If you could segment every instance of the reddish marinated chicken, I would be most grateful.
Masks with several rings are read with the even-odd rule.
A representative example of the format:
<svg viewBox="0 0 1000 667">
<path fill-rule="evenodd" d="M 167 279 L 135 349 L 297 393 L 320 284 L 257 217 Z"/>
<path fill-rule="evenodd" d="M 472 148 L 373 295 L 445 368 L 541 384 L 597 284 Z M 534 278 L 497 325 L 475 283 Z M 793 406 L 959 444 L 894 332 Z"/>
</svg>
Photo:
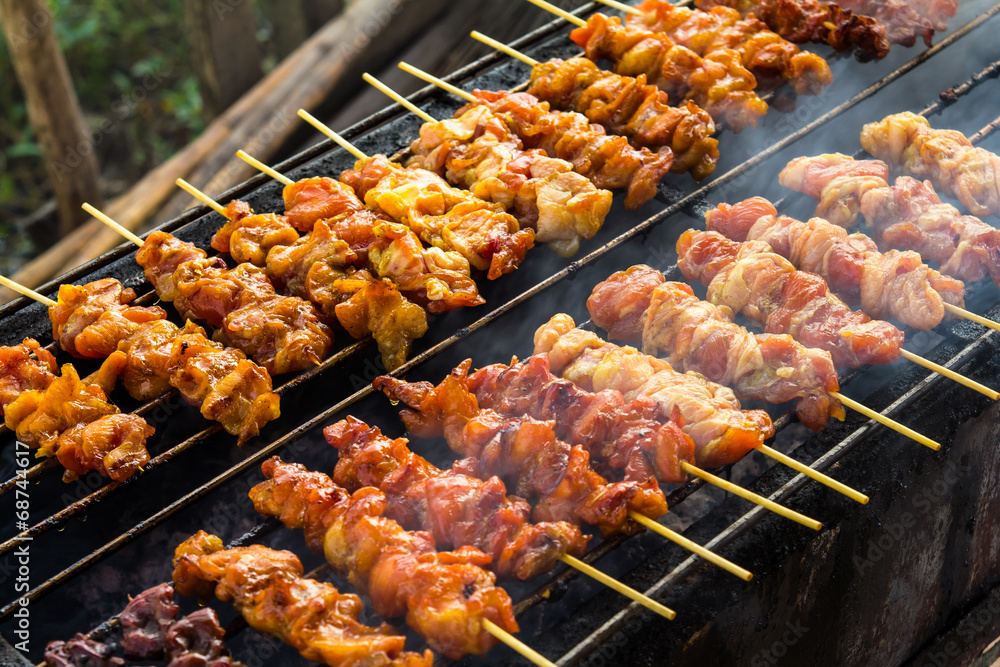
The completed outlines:
<svg viewBox="0 0 1000 667">
<path fill-rule="evenodd" d="M 430 532 L 438 546 L 449 548 L 472 545 L 492 557 L 490 568 L 500 576 L 526 580 L 550 570 L 565 553 L 582 555 L 589 538 L 582 535 L 578 527 L 562 521 L 530 524 L 531 507 L 524 500 L 507 495 L 505 487 L 498 477 L 481 480 L 452 469 L 445 472 L 410 450 L 406 438 L 389 439 L 378 430 L 351 416 L 324 429 L 326 440 L 340 452 L 333 479 L 336 483 L 351 491 L 368 485 L 380 489 L 387 497 L 386 515 L 408 529 L 421 529 Z"/>
<path fill-rule="evenodd" d="M 163 308 L 129 306 L 137 296 L 132 289 L 124 289 L 121 283 L 113 278 L 106 278 L 80 286 L 65 284 L 60 286 L 56 306 L 49 306 L 49 316 L 52 323 L 53 337 L 64 351 L 76 357 L 85 358 L 106 358 L 116 350 L 119 342 L 146 322 L 165 319 L 167 315 Z"/>
<path fill-rule="evenodd" d="M 634 25 L 624 25 L 620 19 L 597 13 L 589 17 L 586 25 L 575 29 L 570 35 L 572 40 L 584 50 L 586 56 L 593 61 L 610 60 L 616 73 L 631 76 L 645 75 L 648 82 L 665 91 L 673 104 L 689 99 L 706 110 L 717 121 L 723 121 L 735 132 L 755 126 L 758 118 L 766 113 L 768 106 L 756 93 L 757 82 L 753 74 L 744 66 L 740 52 L 727 48 L 717 49 L 703 58 L 690 49 L 678 43 L 666 34 Z"/>
<path fill-rule="evenodd" d="M 246 263 L 229 270 L 220 258 L 208 258 L 204 251 L 169 234 L 157 231 L 149 235 L 135 257 L 162 300 L 173 301 L 181 316 L 188 319 L 201 319 L 218 329 L 223 342 L 242 351 L 274 375 L 313 367 L 330 352 L 333 340 L 329 328 L 322 323 L 316 307 L 299 297 L 283 297 L 278 295 L 262 269 Z"/>
<path fill-rule="evenodd" d="M 888 167 L 883 162 L 871 160 L 855 160 L 840 154 L 796 159 L 782 172 L 782 183 L 795 190 L 809 194 L 820 201 L 816 214 L 844 226 L 851 226 L 861 215 L 873 229 L 876 241 L 882 246 L 915 251 L 924 259 L 939 262 L 941 273 L 961 280 L 975 282 L 989 274 L 1000 285 L 1000 232 L 974 216 L 961 214 L 954 206 L 942 202 L 929 181 L 921 181 L 905 176 L 897 178 L 894 186 L 888 184 Z"/>
<path fill-rule="evenodd" d="M 425 639 L 431 648 L 454 660 L 468 654 L 483 655 L 497 642 L 483 626 L 486 619 L 510 633 L 518 630 L 508 593 L 495 586 L 495 575 L 483 569 L 491 557 L 468 545 L 451 552 L 437 552 L 431 533 L 405 531 L 399 524 L 383 516 L 388 503 L 384 494 L 369 486 L 350 494 L 325 474 L 309 472 L 302 465 L 282 463 L 276 456 L 261 466 L 267 479 L 249 492 L 255 508 L 263 515 L 279 517 L 288 528 L 303 528 L 309 549 L 324 554 L 328 562 L 371 600 L 374 611 L 387 619 L 406 615 L 407 623 Z"/>
<path fill-rule="evenodd" d="M 732 386 L 739 397 L 779 403 L 797 399 L 796 410 L 802 422 L 817 431 L 825 427 L 831 417 L 843 418 L 843 408 L 829 393 L 840 388 L 830 353 L 806 347 L 787 335 L 759 336 L 730 321 L 731 311 L 698 299 L 688 284 L 664 281 L 649 292 L 644 293 L 654 281 L 639 276 L 656 270 L 642 265 L 630 273 L 618 272 L 595 288 L 587 306 L 596 325 L 604 328 L 618 321 L 617 313 L 628 309 L 628 298 L 614 293 L 631 293 L 637 301 L 649 301 L 641 327 L 622 337 L 628 340 L 642 340 L 644 353 L 655 355 L 664 354 L 673 366 L 702 374 L 711 381 Z"/>
<path fill-rule="evenodd" d="M 685 482 L 688 477 L 681 463 L 698 461 L 695 442 L 682 431 L 682 418 L 663 418 L 656 401 L 644 396 L 626 402 L 620 392 L 612 390 L 597 393 L 586 391 L 550 373 L 547 357 L 536 354 L 522 363 L 494 364 L 478 370 L 468 378 L 468 385 L 482 407 L 494 410 L 504 417 L 526 416 L 555 421 L 558 436 L 571 444 L 583 445 L 591 455 L 592 462 L 605 475 L 624 470 L 625 480 L 642 482 L 652 477 L 661 482 Z M 703 459 L 697 465 L 707 465 Z"/>
<path fill-rule="evenodd" d="M 429 438 L 443 435 L 452 449 L 467 458 L 458 465 L 460 469 L 481 478 L 500 477 L 515 494 L 533 503 L 535 521 L 565 521 L 599 526 L 603 534 L 636 532 L 639 528 L 627 517 L 632 510 L 654 519 L 667 512 L 666 501 L 655 479 L 651 478 L 641 483 L 630 481 L 609 483 L 590 466 L 588 452 L 581 445 L 572 446 L 557 437 L 555 423 L 527 417 L 504 418 L 495 411 L 480 408 L 475 396 L 467 388 L 468 364 L 455 370 L 437 387 L 426 382 L 408 383 L 386 375 L 375 379 L 374 386 L 389 397 L 411 407 L 400 414 L 409 432 L 416 437 Z"/>
<path fill-rule="evenodd" d="M 431 667 L 434 658 L 428 649 L 422 654 L 404 651 L 405 639 L 385 623 L 377 627 L 366 626 L 359 618 L 364 606 L 358 595 L 341 593 L 331 584 L 303 577 L 303 565 L 292 552 L 274 550 L 258 545 L 225 549 L 220 538 L 200 530 L 175 549 L 173 579 L 178 593 L 204 599 L 214 594 L 220 600 L 231 603 L 251 627 L 265 634 L 276 636 L 300 652 L 304 658 L 335 667 Z"/>
<path fill-rule="evenodd" d="M 21 394 L 29 390 L 44 391 L 56 377 L 58 366 L 53 355 L 35 340 L 26 337 L 21 344 L 0 347 L 0 416 L 4 415 L 4 409 Z"/>
<path fill-rule="evenodd" d="M 313 177 L 300 180 L 286 186 L 283 190 L 283 197 L 285 205 L 285 218 L 290 225 L 301 232 L 308 232 L 312 230 L 316 222 L 341 214 L 358 213 L 364 211 L 364 206 L 350 186 L 333 179 L 324 177 Z M 332 210 L 337 212 L 331 215 Z"/>
<path fill-rule="evenodd" d="M 816 215 L 832 223 L 845 227 L 854 226 L 860 214 L 861 200 L 866 192 L 875 188 L 884 187 L 889 176 L 888 167 L 884 162 L 873 160 L 856 160 L 840 153 L 793 159 L 780 173 L 779 182 L 786 187 L 807 194 L 819 202 Z"/>
<path fill-rule="evenodd" d="M 828 351 L 836 366 L 853 368 L 868 364 L 890 363 L 899 358 L 904 336 L 902 331 L 882 320 L 873 320 L 859 311 L 853 311 L 841 300 L 829 291 L 826 281 L 814 274 L 797 270 L 788 260 L 773 252 L 768 244 L 762 241 L 734 242 L 717 233 L 688 230 L 678 239 L 679 268 L 689 280 L 699 280 L 708 287 L 708 302 L 743 315 L 770 334 L 788 334 L 804 346 Z"/>
<path fill-rule="evenodd" d="M 828 63 L 816 54 L 802 50 L 768 28 L 766 24 L 753 16 L 744 17 L 734 9 L 719 6 L 707 11 L 677 6 L 665 0 L 644 0 L 635 8 L 643 12 L 642 16 L 626 14 L 625 24 L 669 36 L 677 44 L 687 48 L 704 58 L 716 52 L 732 49 L 740 55 L 742 64 L 752 73 L 757 82 L 758 91 L 773 91 L 785 84 L 790 84 L 798 95 L 815 95 L 832 82 L 833 78 Z"/>
<path fill-rule="evenodd" d="M 839 5 L 854 12 L 871 16 L 885 26 L 888 40 L 892 43 L 908 46 L 916 44 L 918 38 L 922 38 L 926 46 L 931 46 L 935 30 L 947 30 L 947 19 L 954 15 L 957 10 L 957 0 L 838 0 Z"/>
<path fill-rule="evenodd" d="M 534 242 L 534 230 L 522 229 L 514 217 L 502 211 L 500 205 L 484 201 L 467 192 L 454 188 L 435 173 L 423 169 L 399 167 L 380 155 L 356 162 L 354 169 L 343 171 L 340 180 L 352 187 L 371 209 L 381 213 L 410 228 L 424 242 L 445 251 L 455 251 L 464 257 L 475 270 L 485 271 L 491 280 L 516 269 Z"/>
<path fill-rule="evenodd" d="M 925 118 L 909 111 L 888 116 L 881 121 L 864 125 L 861 136 L 862 147 L 874 156 L 887 162 L 895 169 L 919 178 L 930 178 L 939 189 L 950 192 L 974 215 L 981 216 L 1000 214 L 1000 156 L 973 145 L 962 133 L 954 130 L 934 130 Z"/>
<path fill-rule="evenodd" d="M 584 115 L 592 123 L 602 126 L 609 133 L 627 137 L 634 146 L 655 151 L 667 146 L 674 155 L 671 171 L 678 174 L 689 173 L 698 182 L 713 173 L 719 158 L 718 140 L 713 137 L 716 127 L 710 114 L 690 100 L 671 107 L 667 93 L 648 83 L 644 73 L 634 78 L 600 69 L 591 59 L 576 57 L 567 60 L 553 59 L 533 66 L 528 93 L 558 109 L 572 110 Z"/>
<path fill-rule="evenodd" d="M 654 152 L 647 148 L 633 148 L 624 136 L 608 136 L 602 126 L 593 124 L 584 115 L 574 112 L 551 111 L 548 104 L 527 93 L 496 92 L 476 90 L 472 92 L 478 101 L 471 106 L 484 105 L 502 117 L 528 149 L 541 149 L 548 155 L 570 162 L 576 171 L 586 177 L 599 189 L 626 189 L 625 209 L 637 209 L 656 195 L 658 182 L 670 172 L 674 161 L 674 154 L 668 146 L 661 146 Z M 457 111 L 462 114 L 468 106 Z"/>
<path fill-rule="evenodd" d="M 553 373 L 570 381 L 583 390 L 602 393 L 609 391 L 619 392 L 627 402 L 649 399 L 658 407 L 658 420 L 673 419 L 683 422 L 682 430 L 695 442 L 695 457 L 699 465 L 710 468 L 737 461 L 774 434 L 774 426 L 766 412 L 759 410 L 743 410 L 731 389 L 707 380 L 703 375 L 694 372 L 682 373 L 675 371 L 666 361 L 641 353 L 633 347 L 620 347 L 603 340 L 595 333 L 578 329 L 570 316 L 559 313 L 537 330 L 534 337 L 536 355 L 545 354 Z"/>
<path fill-rule="evenodd" d="M 525 151 L 523 143 L 501 118 L 484 106 L 473 106 L 451 119 L 425 124 L 420 128 L 420 137 L 409 146 L 412 155 L 405 165 L 426 169 L 445 177 L 453 185 L 466 189 L 482 200 L 498 203 L 518 220 L 522 227 L 535 229 L 535 242 L 546 244 L 559 255 L 569 257 L 576 253 L 582 240 L 591 238 L 600 229 L 611 206 L 612 196 L 609 191 L 596 188 L 587 178 L 575 172 L 570 162 L 549 156 L 537 149 Z"/>
<path fill-rule="evenodd" d="M 884 58 L 891 50 L 885 27 L 874 18 L 855 14 L 843 5 L 817 0 L 695 0 L 695 5 L 704 11 L 717 7 L 728 7 L 738 10 L 743 17 L 755 16 L 784 38 L 795 43 L 815 42 L 828 44 L 838 51 L 853 51 L 860 62 Z"/>
<path fill-rule="evenodd" d="M 798 268 L 821 276 L 846 300 L 860 304 L 863 311 L 873 318 L 894 318 L 917 329 L 927 330 L 939 325 L 946 313 L 944 303 L 963 306 L 964 285 L 961 281 L 945 276 L 927 266 L 917 252 L 892 250 L 880 253 L 874 241 L 861 233 L 849 234 L 843 228 L 816 217 L 804 223 L 778 214 L 770 201 L 757 196 L 734 205 L 722 204 L 706 214 L 706 227 L 736 241 L 764 241 L 778 254 L 788 259 Z"/>
<path fill-rule="evenodd" d="M 81 380 L 72 364 L 65 364 L 59 377 L 52 380 L 45 389 L 31 389 L 24 391 L 5 408 L 5 425 L 16 433 L 18 440 L 39 451 L 37 456 L 56 457 L 66 470 L 62 480 L 69 482 L 92 469 L 117 481 L 127 479 L 150 460 L 144 442 L 155 430 L 136 415 L 124 415 L 106 399 L 106 391 L 110 391 L 108 379 L 116 377 L 123 367 L 125 355 L 117 354 L 105 362 L 104 368 L 96 374 L 99 384 Z"/>
</svg>

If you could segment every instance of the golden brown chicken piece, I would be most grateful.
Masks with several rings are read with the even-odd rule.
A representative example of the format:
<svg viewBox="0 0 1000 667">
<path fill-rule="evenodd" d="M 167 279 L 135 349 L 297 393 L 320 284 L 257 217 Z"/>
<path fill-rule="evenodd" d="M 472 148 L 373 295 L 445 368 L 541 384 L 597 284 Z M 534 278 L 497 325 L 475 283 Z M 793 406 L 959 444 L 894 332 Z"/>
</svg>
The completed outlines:
<svg viewBox="0 0 1000 667">
<path fill-rule="evenodd" d="M 44 391 L 55 378 L 58 371 L 58 366 L 53 355 L 35 340 L 26 337 L 21 344 L 0 347 L 0 416 L 4 415 L 4 409 L 22 393 L 31 390 Z"/>
<path fill-rule="evenodd" d="M 357 162 L 352 170 L 341 173 L 341 181 L 351 186 L 370 208 L 380 212 L 409 227 L 426 243 L 445 251 L 457 251 L 477 270 L 485 271 L 491 280 L 516 269 L 534 242 L 534 230 L 522 229 L 515 218 L 502 210 L 501 205 L 486 202 L 465 191 L 454 188 L 435 173 L 422 169 L 397 167 L 382 154 Z"/>
<path fill-rule="evenodd" d="M 603 534 L 634 533 L 641 529 L 628 518 L 631 510 L 655 519 L 667 511 L 666 501 L 655 479 L 610 483 L 590 466 L 590 454 L 580 445 L 572 446 L 556 437 L 555 423 L 524 416 L 506 419 L 495 411 L 482 409 L 466 384 L 470 363 L 463 363 L 437 386 L 424 382 L 408 383 L 389 376 L 379 376 L 372 385 L 393 400 L 402 402 L 410 408 L 400 413 L 411 435 L 424 438 L 443 436 L 453 450 L 466 457 L 461 466 L 462 471 L 484 479 L 497 475 L 517 495 L 534 503 L 535 521 L 565 521 L 598 526 Z"/>
<path fill-rule="evenodd" d="M 327 355 L 332 346 L 332 333 L 321 321 L 315 306 L 300 298 L 279 296 L 261 269 L 247 263 L 230 270 L 220 258 L 208 258 L 204 251 L 169 234 L 157 231 L 148 236 L 135 257 L 162 300 L 173 301 L 183 318 L 200 319 L 217 328 L 223 342 L 244 352 L 274 375 L 312 367 Z"/>
<path fill-rule="evenodd" d="M 677 6 L 664 0 L 644 0 L 636 7 L 643 15 L 626 14 L 625 25 L 665 34 L 677 43 L 704 57 L 721 50 L 731 49 L 740 54 L 743 64 L 754 76 L 761 91 L 772 91 L 784 84 L 791 84 L 799 95 L 815 95 L 832 82 L 833 78 L 827 61 L 815 54 L 804 51 L 771 30 L 754 16 L 742 17 L 737 10 L 726 7 L 715 7 L 708 11 Z"/>
<path fill-rule="evenodd" d="M 715 121 L 723 121 L 735 132 L 755 126 L 758 118 L 766 113 L 768 106 L 756 93 L 757 82 L 754 76 L 743 64 L 741 53 L 732 49 L 725 48 L 714 51 L 703 58 L 690 49 L 676 42 L 664 33 L 651 31 L 635 25 L 624 25 L 619 18 L 597 13 L 589 17 L 586 25 L 575 29 L 570 36 L 592 61 L 611 60 L 615 72 L 629 76 L 646 75 L 647 81 L 667 93 L 672 103 L 691 100 L 710 113 Z"/>
<path fill-rule="evenodd" d="M 117 349 L 118 342 L 135 330 L 138 325 L 151 321 L 166 319 L 167 313 L 158 306 L 146 307 L 129 306 L 137 296 L 132 289 L 124 289 L 121 283 L 113 278 L 106 278 L 80 286 L 64 284 L 59 287 L 57 305 L 49 307 L 49 316 L 52 323 L 53 337 L 63 350 L 76 357 L 85 358 L 105 358 Z"/>
<path fill-rule="evenodd" d="M 352 584 L 368 596 L 376 613 L 389 618 L 406 615 L 407 623 L 425 639 L 431 648 L 455 660 L 467 654 L 482 655 L 497 642 L 482 625 L 485 618 L 511 633 L 518 631 L 508 594 L 495 585 L 495 575 L 482 569 L 491 557 L 470 546 L 448 552 L 437 552 L 430 533 L 405 531 L 398 523 L 384 517 L 387 501 L 384 494 L 368 486 L 350 494 L 326 475 L 307 471 L 302 465 L 282 463 L 276 456 L 261 466 L 267 480 L 254 487 L 249 494 L 259 513 L 279 517 L 288 528 L 303 528 L 310 550 L 323 553 L 333 568 L 348 577 Z"/>
<path fill-rule="evenodd" d="M 985 149 L 976 147 L 960 132 L 953 130 L 938 130 L 931 128 L 927 119 L 911 112 L 904 112 L 888 116 L 881 121 L 864 125 L 861 136 L 861 145 L 870 153 L 896 169 L 919 178 L 930 178 L 939 189 L 950 192 L 974 215 L 981 216 L 1000 214 L 1000 157 Z"/>
<path fill-rule="evenodd" d="M 522 142 L 503 119 L 483 105 L 464 108 L 455 118 L 422 125 L 419 138 L 410 145 L 412 155 L 405 165 L 426 169 L 445 177 L 452 184 L 466 189 L 483 200 L 498 203 L 516 218 L 522 227 L 535 229 L 535 242 L 546 244 L 559 255 L 569 257 L 576 253 L 582 240 L 591 238 L 600 228 L 611 206 L 612 196 L 609 191 L 598 188 L 585 177 L 575 172 L 571 163 L 536 150 L 525 150 Z"/>
<path fill-rule="evenodd" d="M 743 17 L 756 16 L 784 38 L 795 43 L 811 42 L 828 44 L 838 51 L 854 50 L 855 58 L 861 62 L 884 58 L 890 52 L 890 45 L 885 26 L 874 18 L 857 14 L 848 8 L 832 2 L 816 0 L 695 0 L 695 4 L 699 9 L 706 10 L 721 6 L 737 9 Z"/>
<path fill-rule="evenodd" d="M 274 550 L 258 545 L 225 549 L 220 538 L 200 530 L 175 549 L 173 580 L 179 593 L 204 598 L 214 594 L 220 600 L 231 603 L 251 627 L 263 633 L 276 636 L 300 652 L 304 658 L 335 667 L 431 667 L 434 658 L 428 649 L 422 654 L 404 651 L 405 638 L 396 633 L 386 622 L 377 627 L 367 626 L 358 619 L 364 607 L 358 595 L 341 593 L 333 585 L 303 577 L 303 566 L 292 552 Z"/>
<path fill-rule="evenodd" d="M 5 425 L 17 434 L 17 438 L 44 457 L 55 456 L 68 469 L 63 478 L 68 483 L 89 470 L 95 470 L 118 481 L 128 478 L 149 460 L 144 441 L 154 432 L 143 419 L 130 415 L 120 415 L 117 407 L 107 402 L 105 392 L 100 386 L 82 381 L 72 364 L 64 364 L 60 377 L 56 378 L 43 390 L 27 390 L 5 407 Z M 118 354 L 107 363 L 120 365 L 123 360 Z M 118 368 L 109 375 L 117 376 Z"/>
<path fill-rule="evenodd" d="M 589 539 L 574 525 L 564 522 L 529 523 L 531 507 L 522 499 L 507 495 L 505 487 L 498 477 L 482 480 L 459 472 L 455 467 L 445 472 L 410 450 L 405 438 L 392 439 L 385 437 L 377 427 L 371 427 L 352 416 L 323 429 L 326 440 L 340 451 L 333 481 L 352 491 L 367 486 L 379 488 L 387 497 L 387 516 L 408 529 L 422 529 L 431 533 L 437 545 L 445 547 L 473 546 L 492 556 L 491 568 L 500 576 L 526 580 L 550 570 L 565 553 L 582 555 Z"/>
<path fill-rule="evenodd" d="M 644 73 L 634 78 L 600 69 L 591 59 L 575 57 L 567 60 L 553 59 L 533 66 L 528 93 L 558 109 L 573 110 L 584 115 L 591 122 L 603 127 L 610 133 L 627 137 L 634 146 L 657 151 L 665 146 L 672 151 L 674 158 L 671 168 L 672 173 L 689 173 L 698 182 L 714 172 L 719 157 L 718 140 L 712 137 L 717 128 L 710 114 L 690 100 L 676 106 L 670 106 L 667 94 L 655 86 L 648 84 Z"/>
</svg>

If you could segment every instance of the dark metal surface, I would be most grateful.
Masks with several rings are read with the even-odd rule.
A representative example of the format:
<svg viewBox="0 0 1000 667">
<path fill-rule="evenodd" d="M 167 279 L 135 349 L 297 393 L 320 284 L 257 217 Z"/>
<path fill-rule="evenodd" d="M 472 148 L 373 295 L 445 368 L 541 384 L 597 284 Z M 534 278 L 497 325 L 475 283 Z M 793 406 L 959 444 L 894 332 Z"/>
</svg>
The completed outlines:
<svg viewBox="0 0 1000 667">
<path fill-rule="evenodd" d="M 746 585 L 653 536 L 601 541 L 587 558 L 678 610 L 678 621 L 667 624 L 567 570 L 548 581 L 508 586 L 518 605 L 521 636 L 551 658 L 570 663 L 648 664 L 710 662 L 706 646 L 725 647 L 716 663 L 744 663 L 774 638 L 761 613 L 785 617 L 803 604 L 785 588 L 810 575 L 808 563 L 791 572 L 787 560 L 825 548 L 848 558 L 854 543 L 842 541 L 846 529 L 873 533 L 890 494 L 883 486 L 919 469 L 933 483 L 934 464 L 948 459 L 950 452 L 934 455 L 856 416 L 813 437 L 782 415 L 776 445 L 874 496 L 870 506 L 860 507 L 797 475 L 749 457 L 726 474 L 823 521 L 827 528 L 818 536 L 738 500 L 721 501 L 699 483 L 680 486 L 669 495 L 675 522 L 688 535 L 754 571 L 756 580 Z M 288 382 L 282 390 L 283 417 L 240 451 L 226 435 L 207 431 L 196 411 L 170 399 L 143 409 L 157 429 L 157 463 L 129 484 L 112 485 L 86 478 L 66 492 L 55 471 L 41 471 L 31 491 L 32 517 L 50 517 L 31 529 L 33 562 L 30 584 L 34 630 L 31 656 L 38 657 L 44 642 L 93 627 L 122 609 L 126 597 L 169 577 L 171 549 L 198 527 L 216 531 L 226 540 L 241 534 L 306 556 L 301 536 L 261 522 L 246 499 L 246 489 L 261 478 L 256 465 L 273 453 L 328 471 L 336 457 L 317 429 L 350 412 L 392 433 L 401 430 L 388 402 L 370 392 L 370 380 L 381 372 L 372 348 L 344 340 L 338 359 Z M 638 260 L 664 267 L 672 263 L 673 239 L 710 204 L 777 192 L 775 176 L 788 157 L 831 150 L 854 151 L 861 123 L 899 110 L 924 107 L 932 96 L 992 64 L 927 108 L 942 115 L 941 126 L 973 131 L 996 113 L 994 84 L 1000 48 L 980 30 L 1000 9 L 985 2 L 967 2 L 952 25 L 959 26 L 928 51 L 896 49 L 886 62 L 863 66 L 845 59 L 835 63 L 836 86 L 817 98 L 803 98 L 794 114 L 769 113 L 756 131 L 722 135 L 720 175 L 701 186 L 676 178 L 640 212 L 626 212 L 617 203 L 599 237 L 584 245 L 585 256 L 570 263 L 538 248 L 519 272 L 482 288 L 488 306 L 437 318 L 411 361 L 396 373 L 436 381 L 467 355 L 479 365 L 529 353 L 532 331 L 560 309 L 585 318 L 583 303 L 595 281 Z M 844 378 L 845 392 L 946 443 L 965 421 L 988 408 L 984 398 L 903 363 L 884 369 L 867 369 Z M 996 385 L 996 341 L 978 325 L 951 323 L 911 338 L 908 348 Z M 393 153 L 414 137 L 420 123 L 392 106 L 343 133 L 365 151 Z M 525 80 L 526 68 L 497 54 L 455 73 L 449 80 L 467 87 L 512 87 Z M 110 274 L 137 288 L 144 282 L 125 245 L 40 290 L 51 295 L 62 280 L 85 281 Z M 21 301 L 0 308 L 0 343 L 16 342 L 26 334 L 49 340 L 44 308 Z M 286 174 L 337 173 L 352 161 L 326 141 L 278 166 Z M 299 664 L 297 656 L 252 632 L 241 632 L 232 639 L 235 655 L 249 664 Z M 539 58 L 573 54 L 557 21 L 518 41 L 517 46 Z M 162 227 L 203 246 L 222 219 L 198 207 Z M 258 210 L 280 210 L 280 188 L 261 175 L 217 198 L 245 198 Z M 450 114 L 459 104 L 429 87 L 413 98 L 437 118 Z M 980 284 L 970 290 L 970 309 L 997 317 L 997 288 Z M 13 611 L 14 567 L 9 553 L 0 563 L 5 618 Z M 453 457 L 441 443 L 414 442 L 415 450 L 444 465 Z M 842 656 L 829 646 L 807 656 L 812 664 L 834 664 Z M 13 547 L 12 493 L 0 553 Z M 484 660 L 493 665 L 518 660 L 501 647 Z M 0 479 L 10 479 L 10 446 L 0 456 Z M 934 607 L 933 633 L 947 626 L 947 614 Z M 789 197 L 791 207 L 809 208 L 803 198 Z M 10 638 L 9 618 L 0 628 Z"/>
</svg>

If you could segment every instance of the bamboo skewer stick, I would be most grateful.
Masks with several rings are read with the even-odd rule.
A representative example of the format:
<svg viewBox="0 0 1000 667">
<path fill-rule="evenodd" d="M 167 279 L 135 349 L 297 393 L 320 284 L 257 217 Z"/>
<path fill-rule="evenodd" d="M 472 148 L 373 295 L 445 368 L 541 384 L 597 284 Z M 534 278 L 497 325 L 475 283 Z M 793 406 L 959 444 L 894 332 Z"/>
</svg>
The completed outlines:
<svg viewBox="0 0 1000 667">
<path fill-rule="evenodd" d="M 556 665 L 535 651 L 515 637 L 501 628 L 488 619 L 483 618 L 483 627 L 493 636 L 539 667 L 556 667 Z"/>
<path fill-rule="evenodd" d="M 309 113 L 303 109 L 299 109 L 298 115 L 315 128 L 327 136 L 354 156 L 358 161 L 368 158 L 363 152 L 337 133 L 328 127 Z"/>
<path fill-rule="evenodd" d="M 544 0 L 526 0 L 530 3 L 563 19 L 577 26 L 581 27 L 586 25 L 586 21 Z"/>
<path fill-rule="evenodd" d="M 0 274 L 0 284 L 35 301 L 51 307 L 57 305 L 57 302 L 33 290 L 5 277 Z"/>
<path fill-rule="evenodd" d="M 121 225 L 102 212 L 97 209 L 90 204 L 86 202 L 82 204 L 82 208 L 103 223 L 116 231 L 137 246 L 141 247 L 143 243 L 142 239 L 137 236 L 132 232 Z"/>
<path fill-rule="evenodd" d="M 852 499 L 861 504 L 868 504 L 869 497 L 800 462 L 795 460 L 780 452 L 766 445 L 761 444 L 758 448 L 762 453 L 791 468 Z"/>
<path fill-rule="evenodd" d="M 687 472 L 727 491 L 761 506 L 773 512 L 807 527 L 819 531 L 822 527 L 822 523 L 777 503 L 703 470 L 687 462 L 681 461 L 682 468 Z"/>
<path fill-rule="evenodd" d="M 242 150 L 238 150 L 236 155 L 243 160 L 260 171 L 266 174 L 286 186 L 294 183 L 291 179 L 251 156 Z"/>
<path fill-rule="evenodd" d="M 514 49 L 506 44 L 485 35 L 474 29 L 470 34 L 471 37 L 488 46 L 533 67 L 540 63 L 533 58 Z"/>
<path fill-rule="evenodd" d="M 918 355 L 912 353 L 904 349 L 900 349 L 901 356 L 923 367 L 933 371 L 949 379 L 974 390 L 994 400 L 1000 399 L 1000 393 L 993 390 L 958 373 L 930 361 Z"/>
<path fill-rule="evenodd" d="M 566 554 L 559 558 L 564 563 L 602 583 L 610 588 L 668 619 L 673 620 L 676 616 L 676 612 L 657 602 L 645 595 L 609 576 L 581 560 Z"/>
<path fill-rule="evenodd" d="M 737 565 L 678 533 L 649 518 L 631 510 L 628 517 L 650 530 L 668 539 L 717 566 L 745 581 L 750 581 L 753 576 L 751 572 Z"/>
<path fill-rule="evenodd" d="M 223 206 L 183 179 L 178 177 L 175 182 L 179 187 L 187 192 L 204 204 L 208 206 L 221 215 L 228 217 Z"/>
<path fill-rule="evenodd" d="M 397 103 L 426 122 L 436 122 L 434 118 L 401 95 L 397 93 L 373 76 L 366 72 L 362 75 L 362 79 L 392 99 Z"/>
<path fill-rule="evenodd" d="M 398 67 L 404 71 L 420 79 L 437 86 L 450 93 L 468 102 L 477 102 L 476 98 L 471 94 L 424 71 L 405 62 L 399 62 Z"/>
<path fill-rule="evenodd" d="M 623 3 L 616 0 L 595 0 L 598 2 L 622 12 L 644 17 L 646 14 L 637 8 Z"/>
<path fill-rule="evenodd" d="M 873 410 L 856 401 L 845 396 L 839 392 L 831 392 L 831 395 L 841 401 L 845 406 L 849 407 L 874 420 L 936 451 L 941 450 L 941 444 L 916 432 Z"/>
<path fill-rule="evenodd" d="M 956 316 L 969 320 L 989 328 L 1000 331 L 1000 323 L 988 319 L 972 312 L 949 303 L 944 303 L 944 309 Z"/>
</svg>

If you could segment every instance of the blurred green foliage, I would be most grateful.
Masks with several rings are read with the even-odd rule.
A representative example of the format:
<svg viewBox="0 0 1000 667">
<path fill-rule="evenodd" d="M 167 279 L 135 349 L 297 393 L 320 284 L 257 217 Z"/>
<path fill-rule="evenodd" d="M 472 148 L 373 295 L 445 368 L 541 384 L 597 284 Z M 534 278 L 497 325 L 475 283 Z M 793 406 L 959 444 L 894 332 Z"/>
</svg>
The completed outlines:
<svg viewBox="0 0 1000 667">
<path fill-rule="evenodd" d="M 202 107 L 184 28 L 184 0 L 87 0 L 49 0 L 55 19 L 56 32 L 91 131 L 91 139 L 102 174 L 116 189 L 123 189 L 186 144 L 203 129 Z M 26 110 L 5 43 L 0 38 L 0 220 L 10 221 L 33 211 L 50 197 L 44 161 L 27 118 Z"/>
</svg>

